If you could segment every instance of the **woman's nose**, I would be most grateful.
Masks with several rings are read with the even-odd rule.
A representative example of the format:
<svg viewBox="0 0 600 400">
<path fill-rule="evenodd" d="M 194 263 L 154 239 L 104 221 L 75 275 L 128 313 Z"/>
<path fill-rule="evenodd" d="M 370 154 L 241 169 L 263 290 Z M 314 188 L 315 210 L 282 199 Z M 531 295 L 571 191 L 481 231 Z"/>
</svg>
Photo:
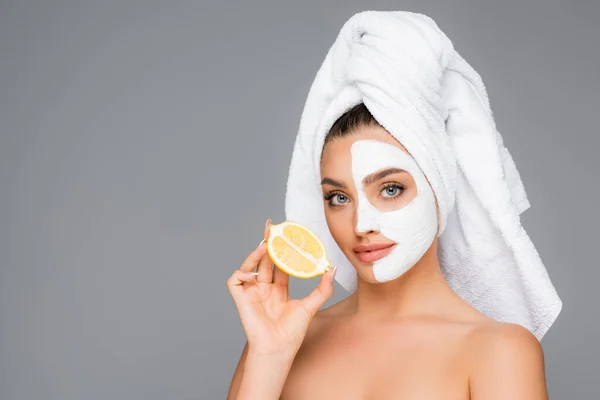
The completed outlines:
<svg viewBox="0 0 600 400">
<path fill-rule="evenodd" d="M 379 231 L 380 230 L 379 223 L 379 214 L 376 209 L 367 205 L 362 205 L 364 206 L 359 206 L 357 210 L 355 230 L 357 234 L 367 234 Z"/>
<path fill-rule="evenodd" d="M 372 230 L 368 230 L 366 231 L 358 231 L 356 232 L 357 236 L 365 236 L 372 235 L 378 233 L 378 231 Z"/>
</svg>

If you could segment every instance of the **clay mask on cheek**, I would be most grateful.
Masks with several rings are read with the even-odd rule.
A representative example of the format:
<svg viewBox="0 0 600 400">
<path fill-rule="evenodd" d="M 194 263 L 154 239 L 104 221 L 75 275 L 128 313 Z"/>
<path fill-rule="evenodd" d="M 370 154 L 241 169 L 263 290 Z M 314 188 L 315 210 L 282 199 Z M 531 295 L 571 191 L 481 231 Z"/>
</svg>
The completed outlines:
<svg viewBox="0 0 600 400">
<path fill-rule="evenodd" d="M 437 213 L 434 194 L 425 177 L 413 158 L 399 148 L 387 143 L 375 140 L 359 140 L 352 144 L 351 150 L 352 162 L 352 175 L 358 195 L 358 213 L 357 230 L 361 232 L 372 230 L 378 231 L 388 239 L 397 243 L 393 250 L 386 256 L 373 262 L 373 271 L 375 279 L 380 282 L 392 280 L 400 276 L 417 263 L 430 246 L 434 239 L 438 229 Z M 410 173 L 416 183 L 417 195 L 406 205 L 396 210 L 388 212 L 380 211 L 370 203 L 364 191 L 362 181 L 368 175 L 374 172 L 391 167 L 400 168 Z"/>
</svg>

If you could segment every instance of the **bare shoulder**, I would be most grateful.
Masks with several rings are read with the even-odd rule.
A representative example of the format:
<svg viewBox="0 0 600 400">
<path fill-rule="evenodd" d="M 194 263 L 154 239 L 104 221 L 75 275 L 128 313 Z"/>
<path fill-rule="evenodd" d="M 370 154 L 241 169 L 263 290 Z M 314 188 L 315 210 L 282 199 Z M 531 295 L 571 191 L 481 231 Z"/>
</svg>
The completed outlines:
<svg viewBox="0 0 600 400">
<path fill-rule="evenodd" d="M 499 322 L 478 311 L 468 304 L 461 315 L 461 320 L 467 321 L 468 330 L 466 330 L 465 342 L 471 361 L 479 365 L 497 360 L 503 360 L 507 362 L 511 360 L 522 362 L 526 361 L 543 363 L 543 354 L 542 347 L 538 339 L 526 328 L 517 324 Z"/>
<path fill-rule="evenodd" d="M 538 339 L 527 329 L 520 325 L 508 323 L 493 322 L 484 324 L 471 332 L 468 341 L 468 346 L 470 365 L 469 381 L 472 399 L 503 399 L 507 398 L 516 399 L 547 399 L 545 378 L 543 349 Z"/>
<path fill-rule="evenodd" d="M 541 344 L 537 338 L 527 329 L 521 325 L 509 323 L 492 322 L 483 324 L 470 332 L 469 343 L 470 347 L 473 351 L 474 359 L 484 363 L 492 359 L 505 362 L 516 361 L 520 363 L 527 362 L 536 363 L 543 362 L 543 352 Z"/>
</svg>

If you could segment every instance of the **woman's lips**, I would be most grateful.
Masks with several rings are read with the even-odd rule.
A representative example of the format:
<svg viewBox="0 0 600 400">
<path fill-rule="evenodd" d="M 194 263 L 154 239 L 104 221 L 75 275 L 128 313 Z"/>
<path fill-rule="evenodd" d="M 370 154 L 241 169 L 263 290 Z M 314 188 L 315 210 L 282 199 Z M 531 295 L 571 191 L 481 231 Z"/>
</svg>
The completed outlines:
<svg viewBox="0 0 600 400">
<path fill-rule="evenodd" d="M 382 258 L 387 255 L 395 248 L 396 244 L 391 245 L 391 246 L 384 248 L 368 252 L 364 252 L 356 253 L 358 259 L 363 262 L 373 262 Z"/>
</svg>

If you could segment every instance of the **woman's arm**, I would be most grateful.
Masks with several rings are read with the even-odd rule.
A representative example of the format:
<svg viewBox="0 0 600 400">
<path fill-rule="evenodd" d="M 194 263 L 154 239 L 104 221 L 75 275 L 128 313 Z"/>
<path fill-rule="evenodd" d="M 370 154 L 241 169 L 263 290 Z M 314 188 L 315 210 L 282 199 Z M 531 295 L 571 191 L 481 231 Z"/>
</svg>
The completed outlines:
<svg viewBox="0 0 600 400">
<path fill-rule="evenodd" d="M 276 400 L 280 399 L 283 388 L 293 362 L 293 356 L 275 354 L 271 355 L 267 355 L 255 353 L 249 350 L 244 366 L 244 370 L 238 394 L 236 400 L 252 400 L 259 399 L 264 400 Z"/>
<path fill-rule="evenodd" d="M 322 275 L 318 286 L 307 297 L 300 299 L 292 299 L 289 295 L 289 276 L 281 269 L 273 266 L 265 244 L 270 234 L 271 221 L 268 220 L 263 233 L 263 240 L 245 259 L 239 269 L 235 270 L 227 280 L 227 287 L 236 305 L 247 340 L 244 350 L 231 383 L 228 398 L 260 400 L 279 399 L 286 379 L 296 354 L 304 339 L 310 322 L 323 304 L 333 295 L 334 289 L 333 279 L 335 275 L 336 267 L 331 268 Z"/>
<path fill-rule="evenodd" d="M 275 354 L 260 354 L 249 349 L 247 341 L 233 377 L 227 397 L 227 400 L 263 399 L 279 399 L 288 374 L 294 359 L 293 355 Z"/>
<path fill-rule="evenodd" d="M 496 327 L 482 330 L 476 334 L 473 349 L 473 366 L 469 383 L 472 400 L 478 400 L 482 399 L 489 400 L 503 399 L 520 400 L 548 400 L 545 376 L 543 351 L 539 341 L 530 331 L 520 325 L 512 324 L 503 324 Z"/>
<path fill-rule="evenodd" d="M 245 361 L 246 361 L 248 350 L 248 343 L 247 340 L 243 349 L 239 360 L 232 378 L 226 400 L 236 400 L 243 375 Z"/>
</svg>

